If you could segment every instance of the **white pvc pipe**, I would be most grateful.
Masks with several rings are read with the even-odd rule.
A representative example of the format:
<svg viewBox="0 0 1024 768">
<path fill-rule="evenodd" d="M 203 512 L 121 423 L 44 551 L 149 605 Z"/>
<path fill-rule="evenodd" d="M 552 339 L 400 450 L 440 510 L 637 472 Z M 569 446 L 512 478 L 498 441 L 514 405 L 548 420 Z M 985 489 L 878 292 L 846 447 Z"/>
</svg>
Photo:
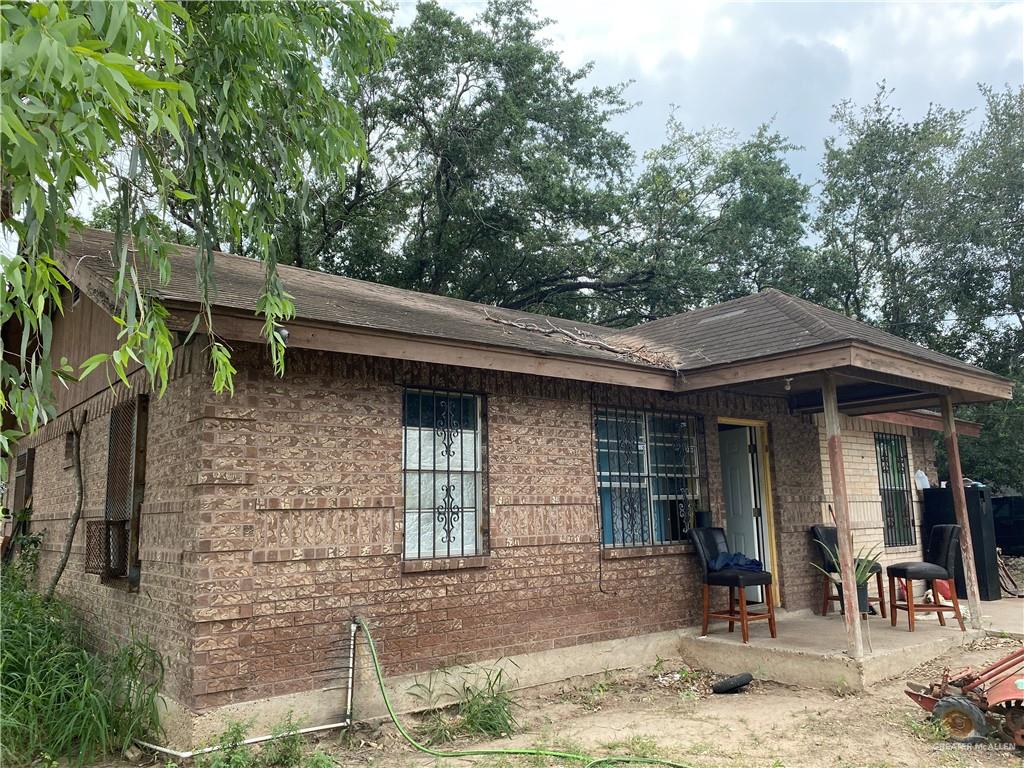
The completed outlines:
<svg viewBox="0 0 1024 768">
<path fill-rule="evenodd" d="M 240 745 L 251 745 L 273 740 L 294 734 L 307 734 L 332 729 L 347 727 L 351 725 L 351 718 L 344 721 L 299 729 L 281 734 L 271 734 L 248 738 L 238 743 Z M 220 745 L 189 751 L 180 751 L 146 742 L 135 738 L 134 743 L 143 748 L 171 756 L 180 759 L 190 759 L 198 755 L 219 751 L 225 747 Z"/>
<path fill-rule="evenodd" d="M 244 739 L 238 745 L 253 745 L 273 740 L 287 735 L 296 734 L 302 735 L 327 730 L 350 727 L 352 722 L 351 717 L 353 694 L 355 655 L 355 641 L 358 624 L 353 620 L 350 625 L 350 643 L 347 699 L 346 704 L 346 720 L 338 722 L 298 729 L 294 731 L 278 734 L 270 734 Z M 139 739 L 133 739 L 134 743 L 140 747 L 182 760 L 191 759 L 196 756 L 222 750 L 223 746 L 219 745 L 188 751 L 180 751 L 143 741 Z"/>
</svg>

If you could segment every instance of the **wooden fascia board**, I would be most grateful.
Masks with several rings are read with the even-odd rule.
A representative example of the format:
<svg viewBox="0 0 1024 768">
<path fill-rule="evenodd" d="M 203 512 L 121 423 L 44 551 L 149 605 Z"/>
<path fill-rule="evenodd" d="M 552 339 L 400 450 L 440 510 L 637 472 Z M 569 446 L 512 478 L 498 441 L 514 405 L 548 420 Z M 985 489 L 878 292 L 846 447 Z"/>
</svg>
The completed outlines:
<svg viewBox="0 0 1024 768">
<path fill-rule="evenodd" d="M 754 360 L 720 365 L 683 373 L 678 389 L 683 392 L 722 387 L 774 379 L 784 379 L 818 371 L 843 367 L 851 364 L 850 349 L 848 343 L 814 348 L 794 353 L 784 353 Z"/>
<path fill-rule="evenodd" d="M 293 320 L 287 323 L 289 347 L 414 361 L 512 372 L 674 392 L 676 376 L 674 371 L 643 370 L 635 367 L 596 360 L 582 360 L 468 343 L 403 335 L 352 327 L 311 323 Z M 262 333 L 262 321 L 249 315 L 232 314 L 219 311 L 214 314 L 214 327 L 218 335 L 231 340 L 265 343 Z M 170 307 L 169 327 L 179 331 L 190 328 L 195 309 L 183 306 Z"/>
<path fill-rule="evenodd" d="M 931 415 L 905 411 L 880 413 L 855 417 L 860 419 L 913 427 L 939 432 L 943 432 L 943 423 L 941 415 L 937 414 Z M 981 433 L 981 424 L 972 421 L 956 419 L 957 434 L 974 437 L 978 437 Z"/>
<path fill-rule="evenodd" d="M 875 372 L 892 375 L 921 382 L 924 390 L 942 392 L 939 387 L 977 396 L 984 400 L 1008 399 L 1012 397 L 1013 383 L 997 375 L 954 368 L 858 343 L 851 345 L 851 358 L 853 366 Z"/>
</svg>

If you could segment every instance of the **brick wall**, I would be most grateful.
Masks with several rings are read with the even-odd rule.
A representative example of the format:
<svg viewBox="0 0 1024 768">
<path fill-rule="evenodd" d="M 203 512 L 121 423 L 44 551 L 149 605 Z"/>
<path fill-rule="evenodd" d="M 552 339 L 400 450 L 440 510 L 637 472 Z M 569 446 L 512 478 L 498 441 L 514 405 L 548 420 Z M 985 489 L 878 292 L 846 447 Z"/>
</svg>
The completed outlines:
<svg viewBox="0 0 1024 768">
<path fill-rule="evenodd" d="M 233 355 L 239 371 L 234 398 L 214 396 L 203 373 L 193 373 L 186 353 L 164 398 L 151 400 L 146 498 L 141 528 L 142 581 L 137 595 L 118 590 L 83 572 L 83 524 L 61 590 L 83 612 L 99 643 L 113 643 L 133 629 L 147 635 L 169 659 L 167 693 L 195 710 L 339 686 L 346 671 L 347 621 L 356 613 L 372 620 L 388 675 L 422 672 L 437 667 L 676 629 L 699 622 L 699 566 L 686 545 L 624 555 L 600 550 L 593 464 L 592 403 L 674 409 L 698 413 L 705 418 L 710 503 L 716 523 L 724 521 L 716 420 L 720 416 L 767 419 L 779 563 L 775 570 L 788 609 L 810 608 L 819 598 L 807 528 L 819 519 L 824 498 L 817 429 L 811 417 L 788 415 L 785 401 L 714 393 L 680 396 L 513 374 L 294 350 L 284 380 L 273 377 L 262 348 L 238 344 Z M 481 392 L 487 396 L 488 548 L 485 557 L 415 567 L 403 561 L 401 392 L 408 385 Z M 72 474 L 63 468 L 64 425 L 59 419 L 36 436 L 35 525 L 62 531 L 73 500 Z M 86 519 L 103 517 L 108 411 L 124 394 L 105 392 L 90 399 L 84 451 L 87 477 Z M 41 576 L 52 569 L 60 537 L 47 535 Z"/>
<path fill-rule="evenodd" d="M 194 705 L 204 708 L 335 685 L 343 674 L 346 622 L 353 613 L 371 618 L 389 676 L 442 666 L 659 631 L 697 623 L 699 606 L 698 565 L 685 546 L 637 557 L 601 558 L 595 497 L 591 413 L 591 401 L 683 409 L 705 414 L 712 509 L 722 519 L 715 416 L 769 418 L 782 593 L 789 608 L 810 607 L 815 595 L 806 528 L 819 517 L 822 494 L 816 430 L 810 418 L 787 415 L 784 401 L 714 395 L 681 397 L 519 375 L 294 351 L 285 381 L 272 377 L 259 349 L 236 350 L 241 374 L 233 400 L 210 397 L 204 408 L 198 509 Z M 424 570 L 402 565 L 401 395 L 404 386 L 425 386 L 486 393 L 490 546 L 486 557 Z"/>
<path fill-rule="evenodd" d="M 138 592 L 130 592 L 115 583 L 101 583 L 99 575 L 85 574 L 85 539 L 88 520 L 103 519 L 107 470 L 107 447 L 110 412 L 115 404 L 150 390 L 143 372 L 132 375 L 132 389 L 103 389 L 74 408 L 77 420 L 84 409 L 88 413 L 81 444 L 85 488 L 82 520 L 77 527 L 71 554 L 57 593 L 77 608 L 97 649 L 109 651 L 134 633 L 148 640 L 166 659 L 165 693 L 174 699 L 187 704 L 191 696 L 192 603 L 195 587 L 195 571 L 189 563 L 194 484 L 200 416 L 192 407 L 198 390 L 208 386 L 203 376 L 193 374 L 191 352 L 179 353 L 165 397 L 151 396 L 145 490 L 139 548 L 142 578 Z M 44 532 L 37 578 L 41 585 L 47 584 L 58 562 L 75 501 L 73 468 L 65 466 L 65 439 L 71 420 L 66 412 L 20 445 L 35 448 L 32 532 Z"/>
<path fill-rule="evenodd" d="M 930 432 L 921 429 L 860 418 L 841 417 L 843 449 L 855 552 L 864 547 L 868 549 L 877 548 L 881 551 L 880 560 L 883 566 L 897 562 L 918 559 L 922 556 L 922 542 L 918 539 L 921 513 L 921 497 L 913 477 L 918 469 L 924 470 L 932 484 L 937 484 L 934 443 Z M 875 441 L 875 432 L 902 435 L 906 438 L 913 499 L 915 536 L 918 540 L 912 546 L 884 547 L 884 533 Z M 824 475 L 824 487 L 827 501 L 831 501 L 831 481 L 825 433 L 822 417 L 816 416 L 819 427 L 821 459 Z M 826 507 L 822 509 L 822 520 L 832 522 Z"/>
</svg>

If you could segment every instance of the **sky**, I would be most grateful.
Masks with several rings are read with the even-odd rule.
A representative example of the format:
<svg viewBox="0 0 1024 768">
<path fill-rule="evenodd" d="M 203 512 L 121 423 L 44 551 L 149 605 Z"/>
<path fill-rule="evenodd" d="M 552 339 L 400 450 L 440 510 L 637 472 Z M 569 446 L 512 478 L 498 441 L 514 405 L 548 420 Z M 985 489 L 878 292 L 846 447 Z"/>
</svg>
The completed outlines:
<svg viewBox="0 0 1024 768">
<path fill-rule="evenodd" d="M 1024 83 L 1024 2 L 989 3 L 849 2 L 688 2 L 677 0 L 533 0 L 540 15 L 553 21 L 546 34 L 573 68 L 593 61 L 592 82 L 597 86 L 633 80 L 625 96 L 638 105 L 614 125 L 628 135 L 638 154 L 662 142 L 666 120 L 672 108 L 688 129 L 717 126 L 748 134 L 769 119 L 794 143 L 805 148 L 790 155 L 791 166 L 808 183 L 815 181 L 833 105 L 844 99 L 868 103 L 882 79 L 895 91 L 891 99 L 911 120 L 923 115 L 931 102 L 959 110 L 980 107 L 979 82 L 1000 88 Z M 484 1 L 451 0 L 440 4 L 469 18 L 479 14 Z M 406 23 L 414 14 L 415 2 L 400 1 L 395 22 Z"/>
</svg>

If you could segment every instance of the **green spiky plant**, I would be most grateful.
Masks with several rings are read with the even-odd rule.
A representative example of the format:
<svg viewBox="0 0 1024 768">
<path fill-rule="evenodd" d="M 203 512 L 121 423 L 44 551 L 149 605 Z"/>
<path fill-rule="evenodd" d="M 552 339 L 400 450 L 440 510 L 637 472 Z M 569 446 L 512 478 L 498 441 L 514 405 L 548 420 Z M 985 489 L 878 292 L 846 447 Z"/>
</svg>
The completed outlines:
<svg viewBox="0 0 1024 768">
<path fill-rule="evenodd" d="M 863 548 L 856 554 L 854 571 L 855 581 L 858 585 L 867 584 L 870 580 L 874 566 L 878 563 L 881 551 L 877 546 L 870 549 Z M 816 539 L 817 543 L 825 553 L 826 562 L 832 561 L 838 564 L 840 561 L 837 547 L 832 547 L 825 543 Z M 816 563 L 810 563 L 813 567 L 820 571 L 834 583 L 841 586 L 842 582 L 841 574 L 830 572 Z"/>
</svg>

